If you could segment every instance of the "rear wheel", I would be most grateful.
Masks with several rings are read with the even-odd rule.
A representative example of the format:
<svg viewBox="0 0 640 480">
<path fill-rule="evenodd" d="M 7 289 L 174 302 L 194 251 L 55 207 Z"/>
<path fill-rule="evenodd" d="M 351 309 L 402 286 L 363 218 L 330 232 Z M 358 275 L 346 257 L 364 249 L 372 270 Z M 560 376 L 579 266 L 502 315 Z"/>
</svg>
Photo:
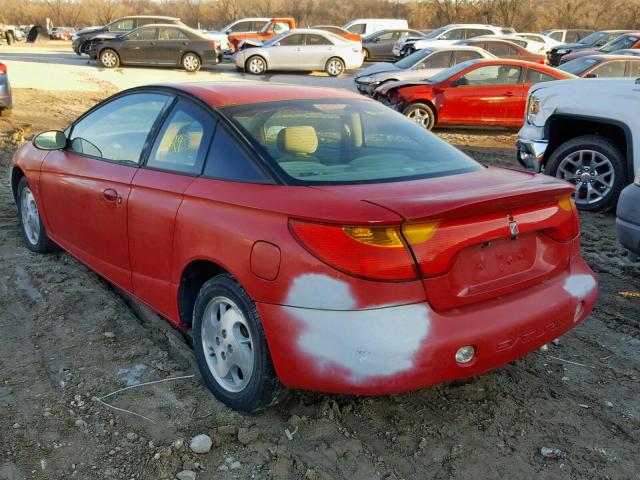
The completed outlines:
<svg viewBox="0 0 640 480">
<path fill-rule="evenodd" d="M 413 103 L 402 112 L 408 118 L 429 131 L 434 127 L 436 118 L 434 110 L 430 105 L 422 103 Z"/>
<path fill-rule="evenodd" d="M 345 65 L 343 60 L 337 57 L 333 57 L 326 62 L 325 71 L 331 76 L 338 76 L 343 73 L 345 69 Z"/>
<path fill-rule="evenodd" d="M 22 177 L 18 183 L 17 194 L 18 206 L 25 245 L 30 250 L 39 253 L 46 253 L 55 249 L 55 245 L 49 238 L 40 217 L 38 207 L 32 191 L 25 177 Z"/>
<path fill-rule="evenodd" d="M 254 75 L 261 75 L 265 73 L 267 69 L 267 65 L 265 59 L 257 55 L 254 55 L 247 60 L 245 66 L 245 71 L 246 71 Z"/>
<path fill-rule="evenodd" d="M 605 211 L 615 207 L 622 188 L 626 185 L 625 160 L 623 155 L 615 144 L 604 138 L 598 136 L 588 135 L 570 140 L 559 146 L 550 156 L 545 169 L 549 175 L 568 181 L 576 186 L 575 199 L 576 206 L 581 210 L 588 211 Z"/>
<path fill-rule="evenodd" d="M 223 274 L 208 280 L 201 289 L 196 300 L 193 317 L 193 333 L 195 354 L 201 372 L 206 385 L 218 399 L 233 409 L 250 412 L 275 404 L 282 396 L 284 389 L 275 374 L 259 314 L 254 303 L 246 291 L 231 275 Z"/>
<path fill-rule="evenodd" d="M 189 72 L 197 72 L 201 67 L 201 62 L 199 56 L 193 53 L 189 52 L 184 55 L 181 63 L 183 68 Z"/>
<path fill-rule="evenodd" d="M 102 65 L 106 68 L 116 68 L 120 66 L 120 59 L 118 53 L 111 49 L 105 49 L 100 52 L 99 58 Z"/>
<path fill-rule="evenodd" d="M 15 37 L 13 33 L 14 32 L 6 32 L 6 37 L 7 45 L 12 45 L 15 41 Z"/>
<path fill-rule="evenodd" d="M 362 52 L 364 57 L 363 61 L 366 62 L 370 61 L 369 60 L 369 53 L 367 49 L 363 49 Z"/>
</svg>

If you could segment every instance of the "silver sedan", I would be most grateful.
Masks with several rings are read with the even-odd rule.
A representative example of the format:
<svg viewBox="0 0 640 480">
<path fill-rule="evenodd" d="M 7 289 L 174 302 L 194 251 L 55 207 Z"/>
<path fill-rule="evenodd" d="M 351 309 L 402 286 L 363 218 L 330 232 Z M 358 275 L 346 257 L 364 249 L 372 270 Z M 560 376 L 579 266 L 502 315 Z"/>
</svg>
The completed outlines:
<svg viewBox="0 0 640 480">
<path fill-rule="evenodd" d="M 329 32 L 315 29 L 297 29 L 286 32 L 259 45 L 255 45 L 249 41 L 242 44 L 234 57 L 237 68 L 259 76 L 270 70 L 308 71 L 325 71 L 332 76 L 338 76 L 346 70 L 357 69 L 362 65 L 364 59 L 361 44 L 346 40 Z"/>
</svg>

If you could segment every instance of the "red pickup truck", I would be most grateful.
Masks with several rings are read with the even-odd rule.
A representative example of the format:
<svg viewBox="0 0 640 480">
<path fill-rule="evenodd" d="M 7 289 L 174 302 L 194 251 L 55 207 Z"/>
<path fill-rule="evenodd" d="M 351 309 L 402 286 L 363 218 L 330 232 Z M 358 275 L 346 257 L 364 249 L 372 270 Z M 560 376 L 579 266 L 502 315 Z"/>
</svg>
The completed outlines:
<svg viewBox="0 0 640 480">
<path fill-rule="evenodd" d="M 228 42 L 232 51 L 237 51 L 241 42 L 248 39 L 262 41 L 267 40 L 283 32 L 296 28 L 296 22 L 294 18 L 288 18 L 272 18 L 259 32 L 253 33 L 238 33 L 230 34 L 228 38 Z"/>
</svg>

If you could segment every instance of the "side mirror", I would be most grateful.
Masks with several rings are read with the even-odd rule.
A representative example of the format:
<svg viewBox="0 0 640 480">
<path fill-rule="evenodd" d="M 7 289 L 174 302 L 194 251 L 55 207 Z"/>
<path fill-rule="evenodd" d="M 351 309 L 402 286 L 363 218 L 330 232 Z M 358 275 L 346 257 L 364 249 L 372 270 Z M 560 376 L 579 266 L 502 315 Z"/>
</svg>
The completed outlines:
<svg viewBox="0 0 640 480">
<path fill-rule="evenodd" d="M 598 74 L 594 73 L 590 73 L 588 74 L 583 78 L 598 78 Z"/>
<path fill-rule="evenodd" d="M 65 148 L 67 143 L 67 139 L 65 135 L 62 131 L 52 130 L 54 131 L 49 131 L 43 132 L 35 136 L 32 141 L 33 145 L 38 149 L 47 151 L 52 150 L 59 150 Z"/>
<path fill-rule="evenodd" d="M 460 77 L 452 82 L 450 85 L 452 87 L 456 87 L 467 84 L 467 80 L 463 77 Z"/>
</svg>

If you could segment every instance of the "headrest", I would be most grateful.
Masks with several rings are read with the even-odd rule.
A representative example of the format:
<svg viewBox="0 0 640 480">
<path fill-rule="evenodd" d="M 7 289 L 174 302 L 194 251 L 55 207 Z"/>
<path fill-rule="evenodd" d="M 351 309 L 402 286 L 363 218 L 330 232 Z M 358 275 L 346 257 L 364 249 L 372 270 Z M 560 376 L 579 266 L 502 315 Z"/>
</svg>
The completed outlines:
<svg viewBox="0 0 640 480">
<path fill-rule="evenodd" d="M 277 143 L 278 147 L 282 152 L 302 155 L 314 153 L 318 147 L 318 138 L 314 127 L 310 126 L 290 126 L 280 130 L 277 137 Z"/>
</svg>

